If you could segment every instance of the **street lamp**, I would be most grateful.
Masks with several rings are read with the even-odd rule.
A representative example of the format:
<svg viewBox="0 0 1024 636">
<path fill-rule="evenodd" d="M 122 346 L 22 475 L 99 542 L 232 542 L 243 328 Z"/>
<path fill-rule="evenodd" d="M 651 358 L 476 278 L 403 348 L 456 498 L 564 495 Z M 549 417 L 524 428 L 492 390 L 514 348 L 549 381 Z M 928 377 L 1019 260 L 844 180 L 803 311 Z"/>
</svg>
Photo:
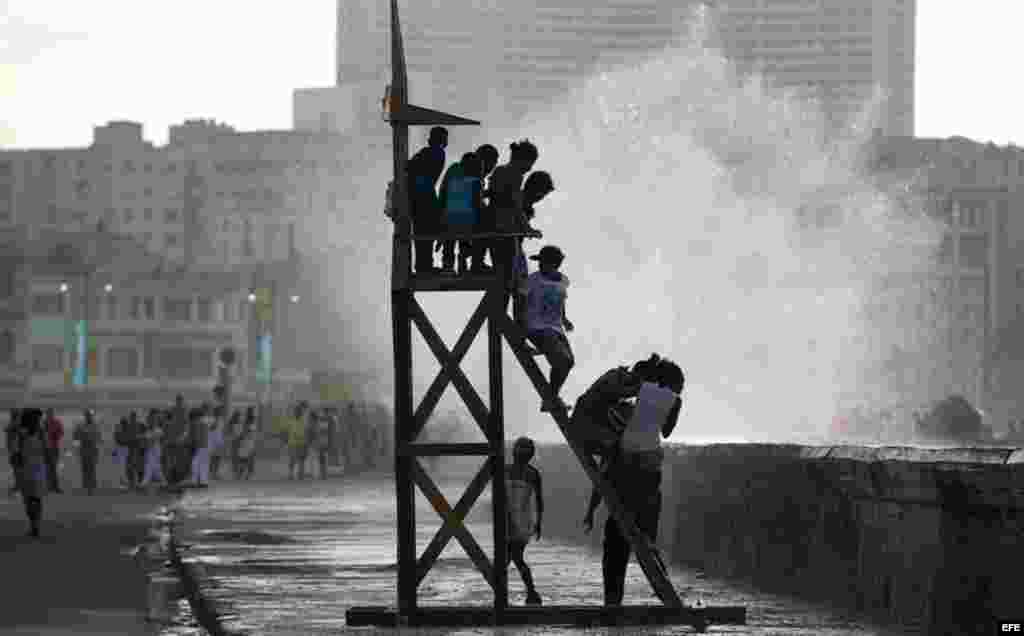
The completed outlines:
<svg viewBox="0 0 1024 636">
<path fill-rule="evenodd" d="M 113 286 L 111 283 L 107 283 L 104 287 L 104 292 L 110 294 L 113 290 Z"/>
<path fill-rule="evenodd" d="M 247 298 L 249 303 L 255 303 L 257 298 L 255 292 L 250 292 Z"/>
<path fill-rule="evenodd" d="M 69 291 L 70 287 L 68 283 L 64 282 L 62 282 L 59 287 L 60 293 L 66 293 Z"/>
<path fill-rule="evenodd" d="M 300 301 L 300 297 L 297 295 L 291 295 L 290 297 L 290 301 L 292 304 L 296 304 Z"/>
</svg>

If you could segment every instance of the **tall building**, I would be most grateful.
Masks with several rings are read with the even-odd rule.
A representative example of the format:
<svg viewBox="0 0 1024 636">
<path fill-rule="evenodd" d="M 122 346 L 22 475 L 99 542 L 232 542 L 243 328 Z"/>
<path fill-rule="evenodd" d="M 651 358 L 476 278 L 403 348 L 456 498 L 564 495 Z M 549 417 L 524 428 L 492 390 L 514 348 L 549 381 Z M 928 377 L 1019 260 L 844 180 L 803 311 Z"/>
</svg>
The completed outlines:
<svg viewBox="0 0 1024 636">
<path fill-rule="evenodd" d="M 777 84 L 818 100 L 834 124 L 843 124 L 880 90 L 882 102 L 878 127 L 884 135 L 907 136 L 914 134 L 914 92 L 915 0 L 728 0 L 718 0 L 718 42 L 726 56 L 735 61 L 741 72 L 760 72 Z"/>
<path fill-rule="evenodd" d="M 717 27 L 711 41 L 744 73 L 759 72 L 776 85 L 795 90 L 819 102 L 834 125 L 842 125 L 879 91 L 883 99 L 878 127 L 885 135 L 911 135 L 913 131 L 915 0 L 685 0 L 619 0 L 597 3 L 580 0 L 537 0 L 505 4 L 492 0 L 448 0 L 401 3 L 410 86 L 415 102 L 457 112 L 505 112 L 511 116 L 521 115 L 531 105 L 554 97 L 600 63 L 614 65 L 657 50 L 673 41 L 698 3 L 711 7 Z M 371 94 L 381 94 L 390 60 L 388 3 L 371 0 L 338 0 L 337 87 L 376 85 Z M 357 110 L 346 111 L 347 99 L 333 103 L 342 117 L 358 117 Z"/>
<path fill-rule="evenodd" d="M 869 145 L 870 167 L 877 178 L 901 184 L 914 183 L 915 190 L 944 229 L 931 285 L 942 292 L 941 313 L 923 317 L 927 328 L 896 336 L 925 355 L 918 362 L 917 375 L 908 382 L 930 382 L 937 390 L 961 393 L 991 412 L 999 429 L 1008 417 L 1024 417 L 1016 407 L 1020 380 L 1024 375 L 1024 240 L 1024 150 L 1014 147 L 999 147 L 958 137 L 946 139 L 896 137 L 877 138 Z M 904 304 L 897 294 L 888 311 L 919 311 Z M 919 343 L 920 336 L 939 336 L 939 343 Z"/>
<path fill-rule="evenodd" d="M 168 145 L 158 147 L 144 139 L 141 124 L 119 120 L 95 128 L 93 143 L 87 147 L 0 151 L 0 239 L 0 264 L 18 265 L 18 274 L 0 271 L 0 309 L 11 308 L 0 320 L 0 390 L 7 381 L 15 393 L 28 376 L 34 389 L 59 391 L 73 357 L 60 329 L 81 318 L 76 307 L 94 305 L 89 320 L 95 322 L 94 337 L 103 337 L 95 354 L 96 387 L 104 387 L 106 397 L 124 395 L 125 386 L 157 390 L 163 380 L 208 384 L 214 381 L 216 349 L 229 344 L 239 352 L 240 368 L 248 369 L 250 386 L 257 384 L 257 340 L 275 328 L 273 364 L 302 368 L 299 339 L 284 325 L 318 321 L 294 289 L 301 284 L 296 242 L 301 222 L 315 215 L 336 215 L 346 210 L 354 187 L 347 162 L 362 158 L 344 150 L 351 140 L 339 135 L 286 130 L 240 131 L 210 120 L 191 120 L 171 127 Z M 112 267 L 48 268 L 47 254 L 41 255 L 39 267 L 22 269 L 22 245 L 80 245 L 85 237 L 95 237 L 105 251 L 129 251 L 140 256 Z M 70 300 L 80 293 L 82 271 L 94 271 L 95 284 L 84 300 Z M 250 302 L 250 293 L 258 292 L 261 302 Z M 264 302 L 263 290 L 274 291 Z"/>
</svg>

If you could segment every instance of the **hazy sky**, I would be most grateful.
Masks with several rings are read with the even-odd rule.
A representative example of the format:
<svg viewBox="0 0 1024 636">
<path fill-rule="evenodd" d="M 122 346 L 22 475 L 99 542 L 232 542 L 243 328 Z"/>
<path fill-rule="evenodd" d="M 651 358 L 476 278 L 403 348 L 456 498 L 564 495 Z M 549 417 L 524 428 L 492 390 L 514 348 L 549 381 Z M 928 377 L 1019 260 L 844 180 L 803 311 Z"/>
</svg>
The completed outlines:
<svg viewBox="0 0 1024 636">
<path fill-rule="evenodd" d="M 193 117 L 217 118 L 243 130 L 291 127 L 291 89 L 332 84 L 334 60 L 334 1 L 324 0 L 279 3 L 233 0 L 157 2 L 150 0 L 0 0 L 0 145 L 19 147 L 87 146 L 94 125 L 116 118 L 143 121 L 148 139 L 164 143 L 168 125 Z M 1024 145 L 1024 119 L 1019 116 L 1022 92 L 1015 78 L 1014 49 L 1024 17 L 1024 3 L 1007 0 L 975 0 L 967 5 L 946 0 L 918 0 L 916 132 L 919 136 L 961 136 Z"/>
</svg>

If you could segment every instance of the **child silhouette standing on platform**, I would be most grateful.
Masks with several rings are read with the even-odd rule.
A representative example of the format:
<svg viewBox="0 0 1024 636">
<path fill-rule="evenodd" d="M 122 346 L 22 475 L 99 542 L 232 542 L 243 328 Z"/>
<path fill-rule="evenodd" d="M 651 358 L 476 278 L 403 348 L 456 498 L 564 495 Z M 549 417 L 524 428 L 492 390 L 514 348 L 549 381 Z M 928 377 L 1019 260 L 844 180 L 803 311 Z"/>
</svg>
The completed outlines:
<svg viewBox="0 0 1024 636">
<path fill-rule="evenodd" d="M 442 181 L 440 197 L 441 207 L 444 211 L 444 229 L 449 233 L 471 233 L 479 223 L 482 204 L 481 198 L 482 190 L 481 185 L 482 163 L 475 153 L 465 153 L 459 163 L 451 165 Z M 439 242 L 442 250 L 442 274 L 456 275 L 455 266 L 456 261 L 455 250 L 457 244 L 459 251 L 459 273 L 466 273 L 469 269 L 472 243 L 464 239 L 460 240 L 451 239 Z"/>
<path fill-rule="evenodd" d="M 524 558 L 525 549 L 531 538 L 540 539 L 543 510 L 542 482 L 539 470 L 530 464 L 535 454 L 535 444 L 529 437 L 519 437 L 513 445 L 513 463 L 506 468 L 506 485 L 508 520 L 508 540 L 509 558 L 519 571 L 527 591 L 526 601 L 527 605 L 540 605 L 542 601 L 535 588 L 532 573 Z"/>
</svg>

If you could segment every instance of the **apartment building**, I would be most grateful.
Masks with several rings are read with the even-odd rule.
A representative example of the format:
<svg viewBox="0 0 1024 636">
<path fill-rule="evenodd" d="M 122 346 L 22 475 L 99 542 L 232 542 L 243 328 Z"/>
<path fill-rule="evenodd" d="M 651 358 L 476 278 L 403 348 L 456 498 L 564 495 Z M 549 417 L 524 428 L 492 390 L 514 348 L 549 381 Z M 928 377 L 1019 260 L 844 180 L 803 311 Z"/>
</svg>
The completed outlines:
<svg viewBox="0 0 1024 636">
<path fill-rule="evenodd" d="M 736 63 L 740 74 L 761 73 L 772 83 L 815 100 L 836 127 L 845 124 L 877 93 L 883 96 L 878 128 L 886 135 L 911 135 L 913 131 L 915 0 L 731 0 L 671 2 L 664 0 L 619 0 L 597 3 L 580 0 L 537 0 L 519 3 L 454 0 L 443 2 L 403 3 L 402 18 L 411 92 L 416 102 L 455 112 L 487 112 L 519 117 L 533 105 L 548 101 L 600 66 L 624 64 L 665 47 L 686 30 L 686 22 L 699 4 L 707 7 L 712 27 L 710 42 Z M 390 54 L 388 4 L 364 0 L 338 0 L 337 86 L 346 90 L 311 89 L 295 96 L 298 124 L 305 129 L 322 118 L 336 121 L 319 123 L 345 129 L 353 118 L 366 117 L 371 95 L 378 98 L 387 79 Z M 334 106 L 321 103 L 319 111 L 312 90 Z"/>
<path fill-rule="evenodd" d="M 993 412 L 1000 422 L 1007 417 L 1024 415 L 1015 411 L 1017 384 L 1024 376 L 1024 251 L 1021 239 L 1024 235 L 1024 149 L 978 143 L 964 138 L 934 139 L 899 137 L 877 137 L 868 150 L 869 166 L 878 178 L 901 184 L 913 183 L 914 193 L 944 229 L 933 277 L 927 284 L 941 291 L 941 309 L 919 333 L 938 335 L 941 341 L 930 348 L 931 369 L 927 372 L 934 386 L 944 390 L 961 392 Z M 913 343 L 915 334 L 907 334 L 906 341 Z M 919 377 L 911 381 L 924 381 L 929 378 Z"/>
<path fill-rule="evenodd" d="M 190 401 L 208 400 L 216 378 L 217 353 L 225 347 L 235 348 L 239 358 L 238 369 L 246 368 L 248 353 L 247 328 L 252 308 L 237 272 L 162 272 L 159 267 L 162 261 L 129 236 L 103 231 L 67 231 L 21 226 L 0 231 L 0 261 L 3 265 L 3 278 L 0 282 L 0 403 L 13 404 L 25 401 L 72 407 L 89 405 L 152 406 L 166 403 L 169 395 L 184 393 Z"/>
</svg>

